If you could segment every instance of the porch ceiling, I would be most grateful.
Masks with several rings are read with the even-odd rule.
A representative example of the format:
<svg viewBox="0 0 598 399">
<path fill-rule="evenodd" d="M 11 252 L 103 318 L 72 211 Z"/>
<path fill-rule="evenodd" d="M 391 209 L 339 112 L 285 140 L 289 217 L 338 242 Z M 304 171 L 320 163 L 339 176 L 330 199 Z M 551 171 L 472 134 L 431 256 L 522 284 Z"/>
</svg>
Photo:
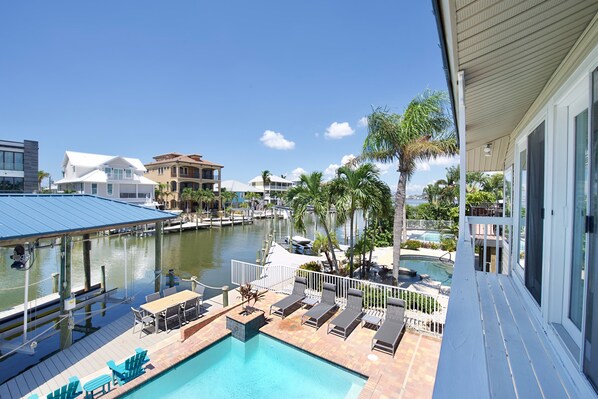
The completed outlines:
<svg viewBox="0 0 598 399">
<path fill-rule="evenodd" d="M 448 72 L 451 82 L 454 104 L 458 104 L 456 81 L 457 72 L 463 70 L 465 74 L 466 143 L 469 156 L 486 158 L 468 162 L 468 170 L 503 170 L 506 151 L 497 151 L 495 157 L 485 157 L 481 151 L 486 143 L 498 140 L 496 147 L 503 146 L 502 138 L 510 135 L 598 11 L 598 2 L 594 0 L 529 0 L 523 1 L 507 0 L 503 1 L 483 0 L 435 0 L 442 24 L 440 36 L 446 51 Z"/>
</svg>

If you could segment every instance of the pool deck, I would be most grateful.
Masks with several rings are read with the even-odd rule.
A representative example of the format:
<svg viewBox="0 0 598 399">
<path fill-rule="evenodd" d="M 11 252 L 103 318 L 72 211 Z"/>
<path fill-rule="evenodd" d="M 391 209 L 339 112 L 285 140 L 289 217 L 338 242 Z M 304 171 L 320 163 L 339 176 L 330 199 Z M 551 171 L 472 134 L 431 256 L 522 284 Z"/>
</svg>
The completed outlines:
<svg viewBox="0 0 598 399">
<path fill-rule="evenodd" d="M 300 324 L 301 315 L 305 313 L 306 309 L 299 309 L 284 319 L 274 316 L 268 316 L 267 311 L 270 305 L 284 296 L 268 292 L 263 300 L 257 303 L 257 308 L 266 310 L 267 324 L 260 330 L 264 333 L 332 362 L 369 377 L 359 399 L 412 398 L 432 398 L 437 364 L 441 345 L 441 340 L 409 331 L 405 332 L 394 357 L 380 352 L 371 352 L 370 346 L 375 330 L 358 326 L 345 341 L 340 337 L 326 334 L 327 324 L 323 325 L 319 330 Z M 101 398 L 115 398 L 165 371 L 231 333 L 225 328 L 226 318 L 223 314 L 184 341 L 176 340 L 151 354 L 151 359 L 144 375 L 121 387 L 117 387 Z"/>
</svg>

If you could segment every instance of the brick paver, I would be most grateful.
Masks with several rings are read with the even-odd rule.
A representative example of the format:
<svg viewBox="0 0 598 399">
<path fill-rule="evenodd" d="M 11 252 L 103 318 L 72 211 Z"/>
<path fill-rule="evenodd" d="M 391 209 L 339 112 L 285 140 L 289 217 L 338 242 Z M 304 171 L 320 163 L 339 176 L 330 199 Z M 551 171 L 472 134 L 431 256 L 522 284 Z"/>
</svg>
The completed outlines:
<svg viewBox="0 0 598 399">
<path fill-rule="evenodd" d="M 299 309 L 284 319 L 268 315 L 269 306 L 283 296 L 268 292 L 263 301 L 258 302 L 256 307 L 266 311 L 267 325 L 260 330 L 264 333 L 368 377 L 366 384 L 360 395 L 360 399 L 403 398 L 430 398 L 432 395 L 441 342 L 440 340 L 409 331 L 405 332 L 394 357 L 384 353 L 370 350 L 374 330 L 357 326 L 345 342 L 341 337 L 327 334 L 327 322 L 319 330 L 300 324 L 300 319 L 305 310 Z M 108 399 L 115 397 L 159 374 L 181 361 L 189 357 L 230 333 L 225 327 L 225 316 L 221 316 L 183 342 L 176 342 L 154 353 L 145 375 L 122 387 L 118 387 L 104 397 Z"/>
</svg>

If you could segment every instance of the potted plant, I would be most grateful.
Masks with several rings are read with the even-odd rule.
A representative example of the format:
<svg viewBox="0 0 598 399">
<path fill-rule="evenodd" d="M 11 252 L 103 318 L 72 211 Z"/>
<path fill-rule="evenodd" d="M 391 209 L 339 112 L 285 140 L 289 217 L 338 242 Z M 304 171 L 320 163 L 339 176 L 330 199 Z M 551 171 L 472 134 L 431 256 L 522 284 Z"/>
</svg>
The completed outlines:
<svg viewBox="0 0 598 399">
<path fill-rule="evenodd" d="M 242 302 L 246 302 L 246 305 L 243 306 L 243 314 L 249 315 L 249 314 L 253 313 L 256 309 L 250 305 L 253 300 L 253 306 L 260 300 L 265 296 L 265 292 L 261 292 L 260 293 L 258 289 L 254 289 L 250 283 L 242 284 L 238 289 Z"/>
</svg>

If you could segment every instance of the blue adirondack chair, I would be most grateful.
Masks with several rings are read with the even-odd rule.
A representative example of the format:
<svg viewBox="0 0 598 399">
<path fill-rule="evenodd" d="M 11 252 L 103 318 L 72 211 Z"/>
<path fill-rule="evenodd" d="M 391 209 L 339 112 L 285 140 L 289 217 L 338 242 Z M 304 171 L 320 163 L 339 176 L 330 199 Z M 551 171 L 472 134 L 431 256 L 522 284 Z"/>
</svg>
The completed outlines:
<svg viewBox="0 0 598 399">
<path fill-rule="evenodd" d="M 47 395 L 47 399 L 70 399 L 75 398 L 82 393 L 81 385 L 79 379 L 76 377 L 69 377 L 69 383 L 65 385 L 51 393 Z"/>
<path fill-rule="evenodd" d="M 149 361 L 149 357 L 147 355 L 147 351 L 137 347 L 135 354 L 124 362 L 118 365 L 112 360 L 106 363 L 111 370 L 114 383 L 118 383 L 118 385 L 122 385 L 145 373 L 143 365 Z"/>
</svg>

